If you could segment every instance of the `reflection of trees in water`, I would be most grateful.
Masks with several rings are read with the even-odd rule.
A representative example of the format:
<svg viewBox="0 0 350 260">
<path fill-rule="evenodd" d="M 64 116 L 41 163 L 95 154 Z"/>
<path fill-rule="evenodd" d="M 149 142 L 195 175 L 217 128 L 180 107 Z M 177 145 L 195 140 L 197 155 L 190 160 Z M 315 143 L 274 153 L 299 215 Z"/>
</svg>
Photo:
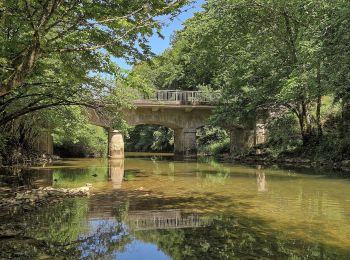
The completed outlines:
<svg viewBox="0 0 350 260">
<path fill-rule="evenodd" d="M 14 188 L 23 188 L 28 189 L 37 188 L 41 186 L 52 186 L 52 170 L 50 168 L 37 170 L 25 168 L 15 167 L 10 168 L 1 168 L 0 171 L 1 186 L 6 186 Z"/>
<path fill-rule="evenodd" d="M 88 199 L 84 198 L 69 199 L 62 203 L 45 207 L 37 212 L 18 217 L 18 219 L 8 221 L 8 225 L 15 225 L 15 223 L 23 223 L 25 230 L 21 234 L 10 239 L 3 240 L 0 244 L 0 259 L 7 259 L 16 254 L 21 256 L 20 259 L 36 259 L 45 256 L 51 259 L 57 257 L 64 259 L 78 259 L 82 258 L 95 259 L 99 259 L 111 256 L 116 252 L 122 250 L 124 246 L 131 242 L 131 238 L 125 231 L 125 227 L 122 222 L 114 221 L 91 221 L 87 222 L 86 218 L 89 209 L 88 204 Z"/>
<path fill-rule="evenodd" d="M 205 227 L 184 229 L 141 231 L 135 233 L 136 238 L 145 242 L 155 243 L 164 252 L 169 255 L 174 259 L 259 259 L 263 258 L 272 259 L 301 259 L 308 255 L 312 259 L 339 259 L 340 256 L 346 256 L 347 252 L 339 252 L 335 248 L 331 248 L 319 243 L 312 243 L 296 239 L 290 239 L 285 235 L 281 233 L 274 233 L 264 230 L 261 226 L 265 224 L 255 219 L 248 219 L 241 216 L 238 218 L 214 216 L 209 225 Z"/>
<path fill-rule="evenodd" d="M 228 178 L 230 178 L 230 173 L 224 172 L 216 172 L 214 173 L 209 173 L 205 174 L 205 181 L 209 183 L 210 184 L 225 184 Z"/>
<path fill-rule="evenodd" d="M 65 188 L 78 187 L 84 186 L 87 182 L 88 183 L 104 182 L 108 180 L 108 175 L 107 171 L 105 167 L 101 167 L 95 166 L 97 167 L 81 168 L 61 168 L 53 169 L 54 187 L 61 187 Z"/>
<path fill-rule="evenodd" d="M 279 259 L 311 257 L 310 258 L 338 259 L 345 255 L 349 252 L 342 252 L 319 243 L 314 243 L 297 239 L 292 239 L 285 233 L 269 230 L 266 223 L 262 220 L 235 213 L 234 217 L 228 216 L 217 216 L 201 214 L 196 217 L 204 219 L 206 224 L 195 228 L 165 229 L 159 229 L 138 231 L 132 230 L 132 234 L 128 233 L 129 229 L 126 225 L 129 218 L 136 214 L 129 210 L 129 203 L 124 203 L 114 211 L 114 218 L 103 220 L 99 219 L 86 221 L 88 209 L 88 201 L 85 197 L 68 201 L 50 207 L 29 216 L 23 218 L 17 221 L 28 224 L 24 236 L 20 239 L 2 242 L 0 246 L 0 257 L 6 258 L 6 252 L 12 249 L 17 251 L 20 247 L 23 258 L 36 258 L 45 255 L 51 258 L 60 257 L 72 258 L 105 259 L 113 256 L 118 252 L 125 250 L 125 246 L 135 239 L 156 244 L 160 250 L 175 259 L 209 259 L 270 258 Z M 143 211 L 142 215 L 147 217 L 152 215 L 155 211 Z M 182 216 L 189 216 L 193 213 L 186 213 Z M 23 237 L 32 237 L 33 239 L 23 239 Z M 164 216 L 169 215 L 166 211 Z"/>
</svg>

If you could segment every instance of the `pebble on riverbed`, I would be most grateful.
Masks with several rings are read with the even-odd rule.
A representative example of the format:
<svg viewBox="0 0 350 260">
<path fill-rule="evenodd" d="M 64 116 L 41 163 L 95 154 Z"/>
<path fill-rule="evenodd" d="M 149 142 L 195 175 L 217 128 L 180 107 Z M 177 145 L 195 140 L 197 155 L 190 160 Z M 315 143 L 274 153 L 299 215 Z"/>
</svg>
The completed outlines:
<svg viewBox="0 0 350 260">
<path fill-rule="evenodd" d="M 87 196 L 90 194 L 91 184 L 87 184 L 86 186 L 72 189 L 60 188 L 47 187 L 18 192 L 13 196 L 9 198 L 4 198 L 0 199 L 0 217 L 3 216 L 21 211 L 28 211 L 32 209 L 40 207 L 41 205 L 58 202 L 65 198 L 80 196 Z"/>
</svg>

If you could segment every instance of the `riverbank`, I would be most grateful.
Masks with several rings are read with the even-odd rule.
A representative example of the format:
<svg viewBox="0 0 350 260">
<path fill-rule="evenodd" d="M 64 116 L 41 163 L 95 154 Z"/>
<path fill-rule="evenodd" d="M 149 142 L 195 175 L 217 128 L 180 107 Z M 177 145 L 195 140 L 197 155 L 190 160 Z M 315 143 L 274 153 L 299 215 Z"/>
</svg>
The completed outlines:
<svg viewBox="0 0 350 260">
<path fill-rule="evenodd" d="M 2 191 L 0 194 L 0 206 L 1 210 L 0 214 L 0 218 L 31 211 L 39 208 L 43 206 L 48 204 L 57 203 L 63 200 L 63 199 L 80 196 L 89 196 L 90 192 L 91 184 L 86 184 L 86 186 L 78 188 L 68 189 L 64 188 L 42 187 L 35 189 L 18 191 L 14 192 L 9 190 L 5 188 L 0 189 Z M 0 237 L 4 235 L 0 232 Z"/>
<path fill-rule="evenodd" d="M 54 161 L 61 160 L 61 157 L 54 155 L 38 153 L 33 153 L 29 154 L 20 154 L 16 156 L 13 156 L 9 158 L 4 158 L 0 156 L 0 167 L 13 166 L 24 166 L 41 165 L 49 163 L 51 163 Z"/>
<path fill-rule="evenodd" d="M 295 156 L 285 157 L 274 157 L 268 154 L 256 154 L 250 154 L 235 156 L 230 156 L 230 161 L 234 160 L 233 161 L 241 163 L 254 164 L 259 164 L 269 166 L 275 164 L 283 166 L 293 167 L 300 168 L 321 168 L 350 173 L 350 159 L 346 160 L 336 161 L 321 159 L 314 159 L 302 157 Z M 227 161 L 227 154 L 221 158 L 225 158 Z"/>
</svg>

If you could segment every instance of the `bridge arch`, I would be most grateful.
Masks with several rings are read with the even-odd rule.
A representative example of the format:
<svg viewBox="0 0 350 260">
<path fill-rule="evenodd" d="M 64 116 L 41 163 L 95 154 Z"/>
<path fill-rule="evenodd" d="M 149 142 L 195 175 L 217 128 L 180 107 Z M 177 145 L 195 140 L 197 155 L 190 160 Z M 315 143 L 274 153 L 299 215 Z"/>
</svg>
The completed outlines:
<svg viewBox="0 0 350 260">
<path fill-rule="evenodd" d="M 197 150 L 196 143 L 196 129 L 206 124 L 208 119 L 212 113 L 213 107 L 209 106 L 179 105 L 157 104 L 140 104 L 134 109 L 126 109 L 122 111 L 125 120 L 128 124 L 133 126 L 145 124 L 160 125 L 170 128 L 174 130 L 174 150 L 175 154 L 188 156 L 195 155 Z"/>
</svg>

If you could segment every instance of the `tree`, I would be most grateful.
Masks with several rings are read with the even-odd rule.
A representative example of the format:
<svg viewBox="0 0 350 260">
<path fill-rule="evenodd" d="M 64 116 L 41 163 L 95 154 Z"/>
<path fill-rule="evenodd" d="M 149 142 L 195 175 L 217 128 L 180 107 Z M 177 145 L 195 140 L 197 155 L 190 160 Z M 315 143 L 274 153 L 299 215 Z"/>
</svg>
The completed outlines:
<svg viewBox="0 0 350 260">
<path fill-rule="evenodd" d="M 335 94 L 335 99 L 341 103 L 342 111 L 342 134 L 343 139 L 349 133 L 350 129 L 349 123 L 350 121 L 350 65 L 350 53 L 349 36 L 350 18 L 349 20 L 350 12 L 350 3 L 347 1 L 339 1 L 329 15 L 329 22 L 324 35 L 324 41 L 322 46 L 322 50 L 325 54 L 327 58 L 324 62 L 325 71 L 327 71 L 327 77 L 330 87 L 331 85 Z"/>
<path fill-rule="evenodd" d="M 76 0 L 69 1 L 57 0 L 46 0 L 42 1 L 30 0 L 11 1 L 0 2 L 1 33 L 0 38 L 0 101 L 0 126 L 25 114 L 44 108 L 61 105 L 82 105 L 98 107 L 105 103 L 108 95 L 108 101 L 121 101 L 111 98 L 114 94 L 114 85 L 107 84 L 100 78 L 106 78 L 106 75 L 120 76 L 120 70 L 112 60 L 116 57 L 123 57 L 132 62 L 136 61 L 151 53 L 146 39 L 155 32 L 159 33 L 162 22 L 155 17 L 163 15 L 173 18 L 187 2 L 186 0 L 168 1 L 153 0 L 149 1 L 128 1 L 124 0 L 106 1 L 98 1 Z M 17 109 L 18 104 L 25 105 Z"/>
<path fill-rule="evenodd" d="M 222 1 L 209 1 L 204 15 L 198 17 L 196 24 L 203 24 L 205 20 L 211 29 L 198 27 L 197 33 L 191 35 L 191 42 L 195 42 L 193 38 L 200 37 L 202 43 L 196 45 L 197 50 L 214 49 L 215 55 L 209 56 L 215 59 L 220 66 L 214 67 L 212 83 L 221 85 L 223 90 L 224 104 L 220 111 L 217 121 L 227 118 L 234 122 L 242 124 L 249 118 L 269 110 L 284 108 L 293 111 L 299 120 L 301 135 L 305 143 L 309 142 L 313 135 L 317 135 L 314 124 L 320 125 L 319 117 L 310 110 L 314 108 L 319 112 L 320 106 L 320 97 L 326 93 L 320 85 L 321 67 L 322 54 L 320 52 L 320 43 L 319 39 L 322 34 L 322 28 L 319 21 L 325 21 L 324 16 L 326 3 L 319 4 L 312 1 L 308 3 L 304 1 L 238 1 L 224 0 Z"/>
<path fill-rule="evenodd" d="M 347 68 L 347 58 L 339 58 L 346 49 L 348 3 L 342 0 L 334 1 L 309 1 L 295 0 L 291 1 L 233 0 L 207 0 L 202 12 L 185 22 L 185 27 L 174 36 L 171 49 L 161 57 L 155 60 L 155 68 L 149 77 L 151 79 L 166 67 L 176 67 L 175 74 L 166 76 L 170 79 L 187 79 L 181 82 L 193 88 L 203 84 L 222 91 L 222 105 L 218 108 L 214 121 L 224 125 L 249 125 L 258 118 L 265 116 L 270 111 L 288 111 L 294 114 L 298 120 L 300 134 L 305 145 L 311 142 L 318 142 L 322 136 L 322 116 L 323 106 L 322 101 L 324 96 L 331 96 L 344 91 L 344 86 L 336 90 L 332 85 L 338 62 L 344 72 L 336 80 L 343 86 Z M 337 48 L 331 43 L 338 43 Z M 159 66 L 158 60 L 162 60 Z"/>
</svg>

